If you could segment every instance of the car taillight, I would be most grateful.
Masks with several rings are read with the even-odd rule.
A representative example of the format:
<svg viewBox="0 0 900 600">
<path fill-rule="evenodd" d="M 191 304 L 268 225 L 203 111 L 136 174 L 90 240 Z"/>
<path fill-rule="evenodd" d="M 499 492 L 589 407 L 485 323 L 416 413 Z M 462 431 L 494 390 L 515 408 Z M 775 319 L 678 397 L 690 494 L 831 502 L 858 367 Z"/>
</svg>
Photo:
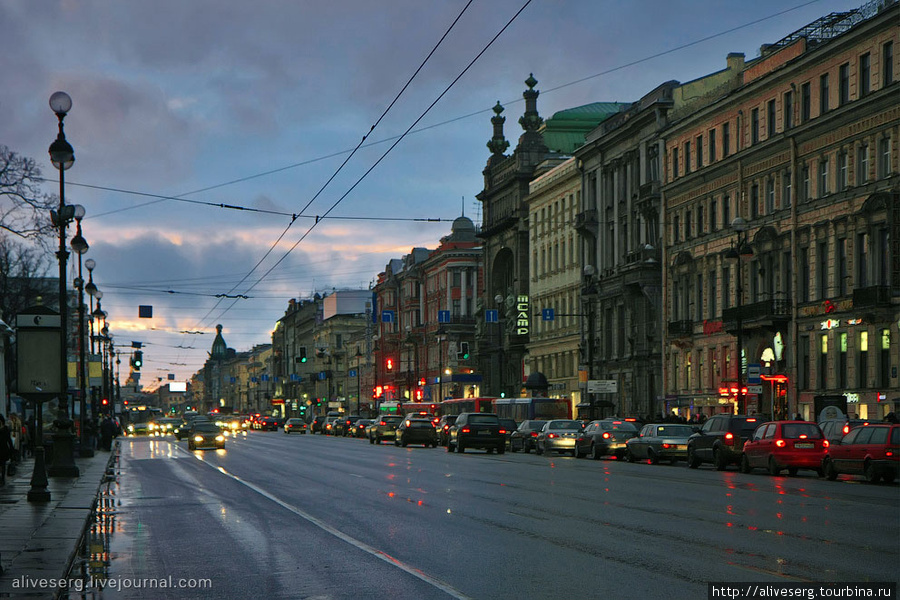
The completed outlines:
<svg viewBox="0 0 900 600">
<path fill-rule="evenodd" d="M 468 433 L 470 432 L 470 428 L 468 427 L 462 427 L 464 428 L 460 431 L 463 433 Z"/>
<path fill-rule="evenodd" d="M 849 424 L 847 424 L 843 427 L 842 431 L 845 436 L 850 430 Z"/>
<path fill-rule="evenodd" d="M 775 445 L 780 448 L 785 447 L 785 445 L 786 445 L 784 440 L 778 439 L 780 440 L 776 440 Z"/>
<path fill-rule="evenodd" d="M 535 439 L 538 435 L 538 433 L 534 431 L 532 431 L 530 435 L 532 436 L 530 437 L 535 437 Z"/>
<path fill-rule="evenodd" d="M 558 437 L 557 434 L 549 433 L 547 437 L 548 439 L 552 439 Z"/>
<path fill-rule="evenodd" d="M 667 449 L 670 448 L 670 444 L 666 443 L 663 443 L 662 446 L 663 449 Z"/>
<path fill-rule="evenodd" d="M 508 432 L 504 429 L 500 429 L 499 432 L 502 435 L 504 435 Z"/>
<path fill-rule="evenodd" d="M 445 432 L 449 430 L 449 425 L 445 425 L 443 428 L 443 432 L 444 430 Z"/>
<path fill-rule="evenodd" d="M 724 439 L 726 445 L 732 445 L 735 443 L 734 436 L 731 432 L 725 434 Z"/>
<path fill-rule="evenodd" d="M 609 439 L 611 437 L 609 433 L 608 432 L 604 432 L 602 436 L 605 439 Z"/>
<path fill-rule="evenodd" d="M 892 450 L 888 449 L 886 449 L 885 452 L 885 456 L 889 458 L 893 457 L 894 456 L 894 452 Z"/>
<path fill-rule="evenodd" d="M 387 424 L 383 421 L 381 421 L 377 424 L 381 425 L 385 425 Z"/>
</svg>

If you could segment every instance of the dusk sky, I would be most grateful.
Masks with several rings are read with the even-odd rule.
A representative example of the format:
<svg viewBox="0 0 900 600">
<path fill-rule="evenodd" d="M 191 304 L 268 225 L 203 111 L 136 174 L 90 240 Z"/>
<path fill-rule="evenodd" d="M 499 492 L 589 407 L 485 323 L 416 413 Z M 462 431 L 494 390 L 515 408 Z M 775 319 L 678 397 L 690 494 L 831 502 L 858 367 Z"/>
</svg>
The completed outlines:
<svg viewBox="0 0 900 600">
<path fill-rule="evenodd" d="M 482 189 L 493 104 L 505 105 L 505 133 L 513 148 L 521 132 L 522 96 L 530 72 L 538 81 L 540 116 L 591 102 L 632 102 L 666 80 L 688 81 L 725 68 L 729 51 L 757 58 L 761 44 L 774 42 L 822 16 L 859 7 L 863 0 L 652 1 L 548 0 L 441 0 L 257 0 L 1 0 L 0 5 L 0 143 L 39 162 L 50 194 L 58 191 L 57 175 L 46 152 L 58 129 L 47 99 L 57 90 L 67 91 L 74 104 L 64 123 L 77 160 L 66 174 L 66 202 L 85 205 L 84 233 L 97 264 L 94 274 L 117 346 L 128 349 L 134 340 L 144 343 L 143 386 L 152 388 L 170 373 L 185 381 L 204 364 L 219 322 L 228 345 L 240 351 L 267 342 L 288 301 L 338 289 L 368 287 L 391 258 L 399 258 L 415 247 L 434 248 L 461 211 L 478 223 L 481 211 L 474 196 Z M 460 14 L 458 22 L 375 129 L 369 131 Z M 450 86 L 447 92 L 395 148 L 390 147 Z M 366 134 L 366 145 L 326 184 Z M 138 305 L 153 305 L 153 319 L 138 319 Z M 250 299 L 219 299 L 220 294 L 245 295 Z M 254 210 L 222 209 L 220 203 Z M 122 359 L 123 382 L 129 361 Z"/>
</svg>

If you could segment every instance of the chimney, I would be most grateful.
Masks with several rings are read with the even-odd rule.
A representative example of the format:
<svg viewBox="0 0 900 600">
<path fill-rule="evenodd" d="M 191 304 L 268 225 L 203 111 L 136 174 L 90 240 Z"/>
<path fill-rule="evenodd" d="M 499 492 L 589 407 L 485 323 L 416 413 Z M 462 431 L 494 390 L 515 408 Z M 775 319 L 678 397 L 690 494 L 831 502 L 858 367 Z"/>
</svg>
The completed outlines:
<svg viewBox="0 0 900 600">
<path fill-rule="evenodd" d="M 745 55 L 742 53 L 729 53 L 726 60 L 727 62 L 727 69 L 738 72 L 743 70 L 744 66 Z"/>
</svg>

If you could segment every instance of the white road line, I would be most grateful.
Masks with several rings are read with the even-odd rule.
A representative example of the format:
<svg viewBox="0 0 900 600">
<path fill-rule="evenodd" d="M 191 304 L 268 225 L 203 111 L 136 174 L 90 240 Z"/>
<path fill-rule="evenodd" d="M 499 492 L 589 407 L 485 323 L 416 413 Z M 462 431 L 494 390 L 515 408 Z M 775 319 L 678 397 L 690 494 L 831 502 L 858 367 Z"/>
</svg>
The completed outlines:
<svg viewBox="0 0 900 600">
<path fill-rule="evenodd" d="M 193 456 L 203 463 L 238 482 L 328 533 L 349 544 L 409 574 L 459 600 L 475 600 L 446 583 L 415 568 L 384 552 L 346 534 L 302 510 L 280 499 L 254 484 L 228 472 L 223 468 L 207 462 L 203 457 L 188 451 L 178 445 L 179 450 Z"/>
</svg>

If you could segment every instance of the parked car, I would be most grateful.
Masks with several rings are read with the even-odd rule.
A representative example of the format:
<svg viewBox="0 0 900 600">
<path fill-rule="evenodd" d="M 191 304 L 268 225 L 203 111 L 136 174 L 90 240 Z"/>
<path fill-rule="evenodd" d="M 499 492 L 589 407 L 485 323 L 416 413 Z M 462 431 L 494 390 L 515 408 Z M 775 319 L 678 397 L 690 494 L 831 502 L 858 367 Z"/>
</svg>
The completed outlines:
<svg viewBox="0 0 900 600">
<path fill-rule="evenodd" d="M 512 434 L 518 427 L 518 426 L 515 420 L 510 418 L 500 418 L 501 427 L 506 431 L 506 446 L 508 450 L 510 447 L 510 439 Z"/>
<path fill-rule="evenodd" d="M 818 424 L 826 439 L 831 443 L 838 442 L 854 428 L 862 426 L 866 426 L 873 422 L 862 419 L 850 419 L 844 417 L 840 418 L 822 420 Z"/>
<path fill-rule="evenodd" d="M 510 435 L 510 451 L 515 452 L 522 450 L 528 454 L 535 447 L 535 442 L 540 432 L 546 423 L 546 420 L 524 420 Z"/>
<path fill-rule="evenodd" d="M 366 437 L 366 429 L 374 422 L 370 419 L 366 419 L 360 418 L 353 423 L 350 428 L 349 434 L 353 437 L 358 438 Z"/>
<path fill-rule="evenodd" d="M 195 450 L 205 448 L 224 449 L 225 439 L 220 427 L 209 421 L 199 421 L 195 422 L 188 437 L 188 450 Z"/>
<path fill-rule="evenodd" d="M 672 465 L 679 460 L 686 460 L 688 439 L 696 432 L 692 426 L 684 424 L 656 423 L 644 425 L 637 436 L 627 439 L 625 457 L 630 462 L 646 459 L 650 464 L 656 464 L 662 460 L 668 460 Z"/>
<path fill-rule="evenodd" d="M 452 453 L 455 449 L 458 453 L 463 453 L 466 448 L 476 448 L 485 449 L 489 454 L 495 450 L 500 454 L 504 454 L 506 446 L 505 433 L 496 414 L 490 413 L 460 413 L 454 425 L 450 427 L 447 451 Z"/>
<path fill-rule="evenodd" d="M 299 433 L 303 434 L 307 433 L 308 425 L 303 419 L 297 418 L 288 418 L 284 425 L 284 434 Z"/>
<path fill-rule="evenodd" d="M 277 431 L 279 427 L 279 418 L 269 416 L 260 418 L 257 422 L 260 430 L 265 431 Z"/>
<path fill-rule="evenodd" d="M 604 456 L 615 456 L 622 459 L 625 455 L 627 440 L 638 435 L 638 430 L 632 423 L 619 419 L 612 418 L 591 421 L 575 439 L 575 456 L 580 457 L 588 453 L 594 460 L 598 460 Z"/>
<path fill-rule="evenodd" d="M 839 474 L 862 474 L 869 483 L 876 483 L 882 479 L 887 483 L 891 483 L 897 478 L 900 465 L 900 425 L 891 423 L 879 424 L 873 423 L 867 426 L 853 429 L 837 443 L 831 444 L 823 460 L 822 466 L 826 477 L 830 480 L 835 480 Z"/>
<path fill-rule="evenodd" d="M 759 417 L 743 415 L 725 414 L 719 414 L 711 417 L 704 423 L 700 430 L 689 438 L 687 452 L 687 465 L 691 468 L 697 468 L 703 463 L 712 463 L 717 470 L 725 470 L 729 464 L 739 464 L 743 453 L 744 442 L 751 437 L 756 428 L 763 421 Z"/>
<path fill-rule="evenodd" d="M 569 452 L 575 455 L 575 442 L 577 437 L 581 434 L 582 428 L 582 422 L 573 420 L 563 419 L 554 419 L 546 422 L 535 442 L 536 454 L 541 454 L 548 453 L 552 451 L 561 452 Z"/>
<path fill-rule="evenodd" d="M 383 415 L 369 427 L 367 431 L 367 436 L 371 444 L 380 444 L 383 440 L 390 439 L 395 439 L 397 428 L 404 418 L 398 415 Z"/>
<path fill-rule="evenodd" d="M 822 461 L 829 445 L 818 425 L 812 422 L 798 421 L 775 421 L 760 424 L 744 445 L 740 466 L 741 473 L 749 473 L 755 468 L 767 468 L 770 475 L 777 475 L 786 468 L 791 476 L 796 475 L 799 469 L 808 469 L 816 471 L 822 477 Z"/>
<path fill-rule="evenodd" d="M 324 426 L 326 418 L 324 415 L 316 415 L 313 420 L 311 424 L 311 431 L 313 434 L 317 433 L 324 434 Z"/>
<path fill-rule="evenodd" d="M 405 418 L 399 425 L 396 431 L 395 441 L 395 445 L 405 447 L 409 444 L 422 444 L 426 447 L 430 445 L 433 447 L 437 447 L 437 435 L 433 421 L 429 418 Z"/>
<path fill-rule="evenodd" d="M 439 420 L 435 427 L 438 435 L 439 442 L 441 446 L 446 446 L 449 438 L 449 428 L 455 423 L 457 415 L 443 415 Z"/>
</svg>

